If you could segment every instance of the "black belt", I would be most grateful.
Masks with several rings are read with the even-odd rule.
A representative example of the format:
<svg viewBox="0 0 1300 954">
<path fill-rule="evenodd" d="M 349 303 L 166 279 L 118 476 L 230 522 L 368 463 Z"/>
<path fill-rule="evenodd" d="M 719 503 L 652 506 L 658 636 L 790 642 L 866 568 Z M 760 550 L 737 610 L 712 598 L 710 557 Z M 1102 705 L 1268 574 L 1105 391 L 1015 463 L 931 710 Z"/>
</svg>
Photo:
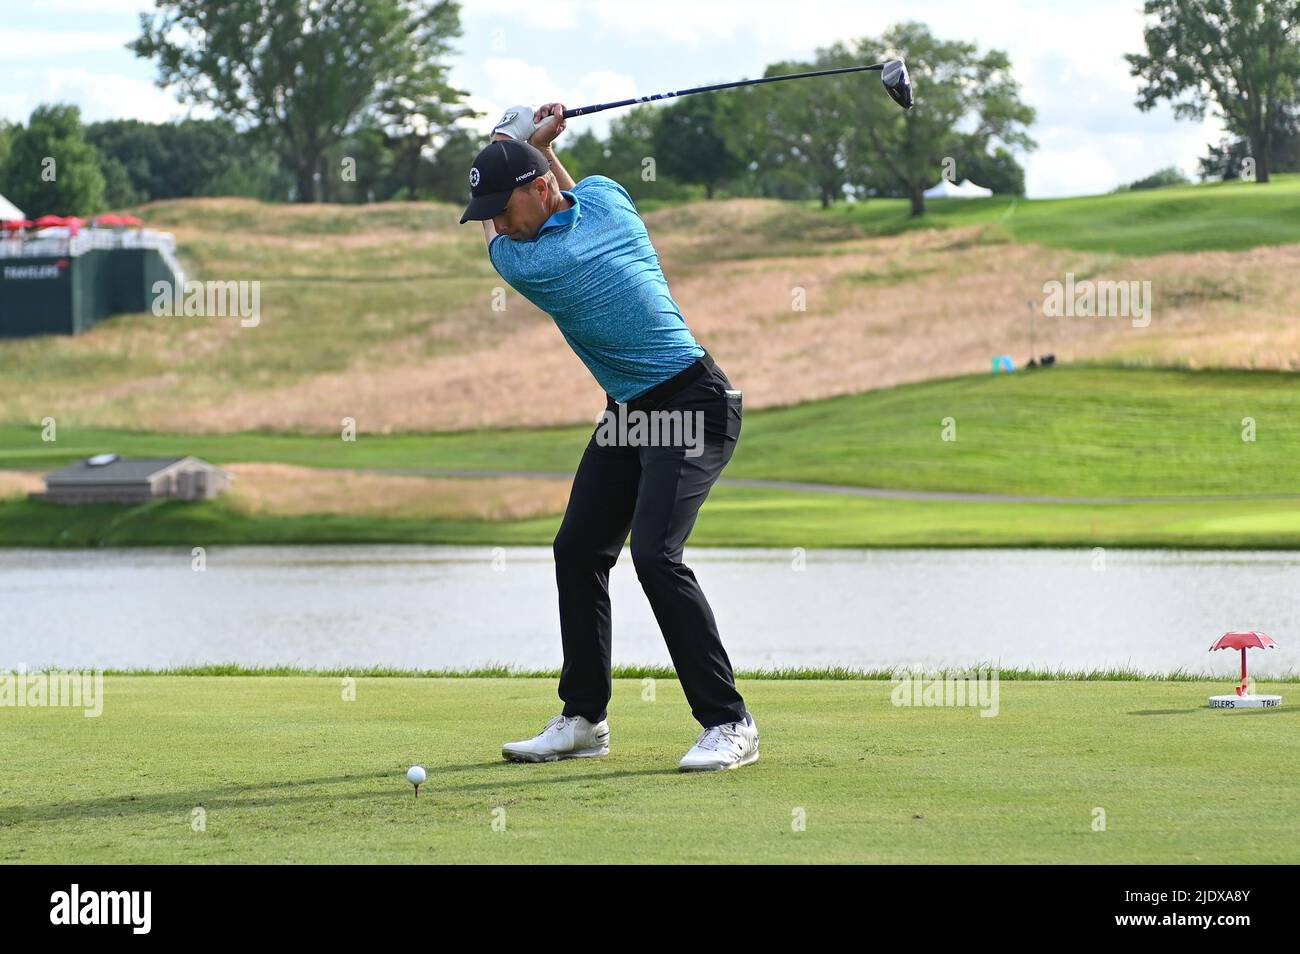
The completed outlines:
<svg viewBox="0 0 1300 954">
<path fill-rule="evenodd" d="M 651 410 L 686 388 L 718 365 L 707 352 L 684 370 L 626 402 L 628 410 Z"/>
</svg>

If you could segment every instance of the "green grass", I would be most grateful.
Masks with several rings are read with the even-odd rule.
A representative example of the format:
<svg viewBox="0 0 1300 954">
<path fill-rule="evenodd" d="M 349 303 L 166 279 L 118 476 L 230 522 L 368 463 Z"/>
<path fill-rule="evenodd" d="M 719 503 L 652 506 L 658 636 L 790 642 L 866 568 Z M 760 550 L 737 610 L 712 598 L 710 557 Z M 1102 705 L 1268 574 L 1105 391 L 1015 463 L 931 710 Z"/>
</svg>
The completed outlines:
<svg viewBox="0 0 1300 954">
<path fill-rule="evenodd" d="M 1210 250 L 1239 250 L 1265 245 L 1300 242 L 1300 174 L 1275 176 L 1268 184 L 1237 182 L 1182 186 L 1075 198 L 1030 200 L 1003 196 L 970 200 L 946 199 L 928 201 L 926 216 L 913 220 L 906 200 L 874 199 L 850 205 L 836 205 L 829 214 L 845 217 L 868 234 L 892 234 L 915 228 L 987 226 L 1018 242 L 1034 242 L 1056 247 L 1134 255 Z"/>
<path fill-rule="evenodd" d="M 1213 549 L 1300 549 L 1300 500 L 1273 500 L 1093 505 L 890 500 L 721 485 L 713 490 L 691 537 L 691 546 L 818 547 L 1113 547 Z M 39 547 L 156 546 L 381 543 L 550 546 L 560 522 L 559 515 L 512 521 L 454 521 L 419 518 L 384 519 L 362 515 L 290 517 L 240 514 L 220 499 L 203 503 L 157 502 L 139 506 L 103 505 L 73 507 L 23 500 L 0 501 L 0 545 Z"/>
<path fill-rule="evenodd" d="M 338 668 L 285 665 L 251 666 L 235 663 L 212 663 L 162 668 L 105 669 L 104 674 L 110 676 L 202 677 L 227 676 L 278 678 L 292 677 L 462 679 L 559 679 L 559 669 L 521 669 L 499 664 L 458 669 L 418 669 L 378 666 Z M 1180 670 L 1158 673 L 1144 671 L 1125 666 L 1102 669 L 1007 669 L 990 662 L 977 662 L 967 668 L 973 670 L 997 670 L 1002 681 L 1058 681 L 1201 682 L 1217 677 L 1212 669 L 1196 672 Z M 735 670 L 737 679 L 771 681 L 889 681 L 898 670 L 834 666 L 830 667 L 775 667 Z M 670 665 L 620 664 L 612 667 L 614 679 L 676 679 L 676 672 Z M 1300 683 L 1300 671 L 1270 676 L 1272 683 Z M 58 671 L 58 667 L 38 667 L 28 671 Z"/>
<path fill-rule="evenodd" d="M 725 475 L 731 478 L 776 479 L 872 487 L 1040 496 L 1149 497 L 1300 494 L 1295 461 L 1300 445 L 1300 374 L 1256 371 L 1193 371 L 1081 366 L 1002 376 L 981 375 L 927 382 L 747 414 L 740 446 Z M 193 436 L 63 428 L 57 443 L 42 443 L 37 427 L 0 426 L 0 467 L 56 467 L 85 455 L 110 450 L 134 456 L 192 453 L 218 463 L 274 461 L 320 467 L 487 469 L 572 472 L 590 431 L 588 427 L 385 436 L 362 434 L 355 444 L 324 436 L 249 433 Z M 956 420 L 956 442 L 943 441 L 941 421 L 949 416 Z M 1256 421 L 1256 441 L 1241 440 L 1245 416 Z"/>
<path fill-rule="evenodd" d="M 10 863 L 729 862 L 1045 863 L 1294 863 L 1300 860 L 1300 738 L 1294 730 L 1298 709 L 1226 712 L 1202 708 L 1219 683 L 1009 682 L 999 687 L 998 716 L 984 719 L 975 708 L 907 708 L 890 705 L 890 684 L 875 682 L 744 681 L 740 684 L 763 732 L 762 759 L 739 772 L 683 777 L 674 765 L 697 731 L 675 681 L 657 680 L 655 702 L 643 702 L 640 680 L 618 680 L 611 712 L 613 752 L 607 759 L 536 766 L 503 763 L 499 743 L 533 732 L 556 710 L 553 681 L 518 679 L 360 679 L 348 703 L 336 678 L 107 677 L 102 717 L 56 708 L 1 709 L 0 861 Z M 427 766 L 429 778 L 417 800 L 403 774 L 413 762 Z M 1105 811 L 1105 831 L 1093 831 L 1097 808 Z M 195 830 L 196 808 L 204 812 L 204 830 Z"/>
<path fill-rule="evenodd" d="M 1300 546 L 1300 499 L 1294 460 L 1300 445 L 1300 378 L 1283 373 L 1063 367 L 1039 373 L 953 378 L 750 414 L 727 477 L 911 489 L 1048 496 L 1149 497 L 1153 502 L 1086 505 L 1048 503 L 904 501 L 720 485 L 706 506 L 691 542 L 703 546 L 1106 546 L 1224 548 L 1292 548 Z M 379 519 L 366 516 L 251 517 L 218 500 L 196 505 L 162 501 L 133 508 L 107 505 L 71 508 L 23 500 L 0 501 L 0 544 L 60 546 L 382 542 L 549 545 L 558 525 L 559 515 L 504 522 Z M 586 428 L 361 437 L 356 443 L 308 435 L 243 434 L 196 436 L 65 429 L 57 443 L 42 443 L 35 428 L 0 427 L 0 467 L 53 466 L 108 448 L 129 455 L 196 454 L 219 463 L 259 460 L 327 467 L 492 469 L 571 472 L 586 438 Z M 957 422 L 957 442 L 941 441 L 941 421 L 951 415 Z M 1248 416 L 1256 420 L 1256 441 L 1243 442 L 1241 421 Z M 1196 495 L 1239 497 L 1206 503 Z"/>
<path fill-rule="evenodd" d="M 41 442 L 39 427 L 0 424 L 0 468 L 54 468 L 96 452 L 96 448 L 111 449 L 125 456 L 172 456 L 190 453 L 217 463 L 268 461 L 306 466 L 344 468 L 426 468 L 573 471 L 592 429 L 586 426 L 542 429 L 509 429 L 428 434 L 360 434 L 356 442 L 343 442 L 338 436 L 263 432 L 195 435 L 93 428 L 60 428 L 58 442 Z"/>
<path fill-rule="evenodd" d="M 1300 493 L 1300 480 L 1292 463 L 1300 446 L 1300 375 L 1270 372 L 1153 370 L 1094 367 L 1063 367 L 1004 376 L 980 375 L 925 383 L 805 404 L 757 415 L 747 429 L 728 475 L 908 489 L 1058 496 L 1160 497 L 1185 495 Z M 950 417 L 956 422 L 956 442 L 941 440 L 941 420 Z M 1256 441 L 1242 441 L 1244 417 L 1256 419 Z"/>
</svg>

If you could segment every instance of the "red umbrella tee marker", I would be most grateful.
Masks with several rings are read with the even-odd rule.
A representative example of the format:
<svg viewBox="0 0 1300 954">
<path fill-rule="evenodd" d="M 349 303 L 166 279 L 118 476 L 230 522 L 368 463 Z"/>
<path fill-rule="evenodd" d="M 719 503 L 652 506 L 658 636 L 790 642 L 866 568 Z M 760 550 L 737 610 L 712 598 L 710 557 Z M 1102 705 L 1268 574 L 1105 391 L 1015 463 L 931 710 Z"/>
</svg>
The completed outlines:
<svg viewBox="0 0 1300 954">
<path fill-rule="evenodd" d="M 1264 633 L 1253 631 L 1235 631 L 1226 633 L 1210 646 L 1210 651 L 1225 649 L 1236 649 L 1241 651 L 1241 683 L 1235 690 L 1235 696 L 1210 696 L 1209 705 L 1213 708 L 1273 708 L 1281 705 L 1281 695 L 1252 695 L 1248 690 L 1246 650 L 1252 648 L 1273 648 L 1277 645 L 1272 638 Z"/>
</svg>

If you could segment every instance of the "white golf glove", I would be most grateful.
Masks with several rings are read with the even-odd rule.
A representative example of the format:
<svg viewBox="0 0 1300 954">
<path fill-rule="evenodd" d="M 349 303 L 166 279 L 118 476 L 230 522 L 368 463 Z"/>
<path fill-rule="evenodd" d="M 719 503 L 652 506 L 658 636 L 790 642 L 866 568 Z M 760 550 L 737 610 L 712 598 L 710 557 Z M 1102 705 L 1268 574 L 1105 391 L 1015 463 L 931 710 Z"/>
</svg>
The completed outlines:
<svg viewBox="0 0 1300 954">
<path fill-rule="evenodd" d="M 508 107 L 504 112 L 502 117 L 492 130 L 493 135 L 501 133 L 521 142 L 527 142 L 538 127 L 532 122 L 535 111 L 533 107 L 524 104 Z"/>
</svg>

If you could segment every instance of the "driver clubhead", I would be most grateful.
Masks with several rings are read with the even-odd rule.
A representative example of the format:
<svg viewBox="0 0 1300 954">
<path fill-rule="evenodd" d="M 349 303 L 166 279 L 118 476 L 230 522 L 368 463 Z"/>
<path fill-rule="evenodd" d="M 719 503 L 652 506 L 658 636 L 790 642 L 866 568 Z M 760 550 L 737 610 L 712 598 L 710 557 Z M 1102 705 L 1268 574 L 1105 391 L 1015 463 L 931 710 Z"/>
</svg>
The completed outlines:
<svg viewBox="0 0 1300 954">
<path fill-rule="evenodd" d="M 913 94 L 909 76 L 904 60 L 896 59 L 886 63 L 882 71 L 882 81 L 890 97 L 900 106 L 904 109 L 910 109 L 913 104 Z"/>
</svg>

